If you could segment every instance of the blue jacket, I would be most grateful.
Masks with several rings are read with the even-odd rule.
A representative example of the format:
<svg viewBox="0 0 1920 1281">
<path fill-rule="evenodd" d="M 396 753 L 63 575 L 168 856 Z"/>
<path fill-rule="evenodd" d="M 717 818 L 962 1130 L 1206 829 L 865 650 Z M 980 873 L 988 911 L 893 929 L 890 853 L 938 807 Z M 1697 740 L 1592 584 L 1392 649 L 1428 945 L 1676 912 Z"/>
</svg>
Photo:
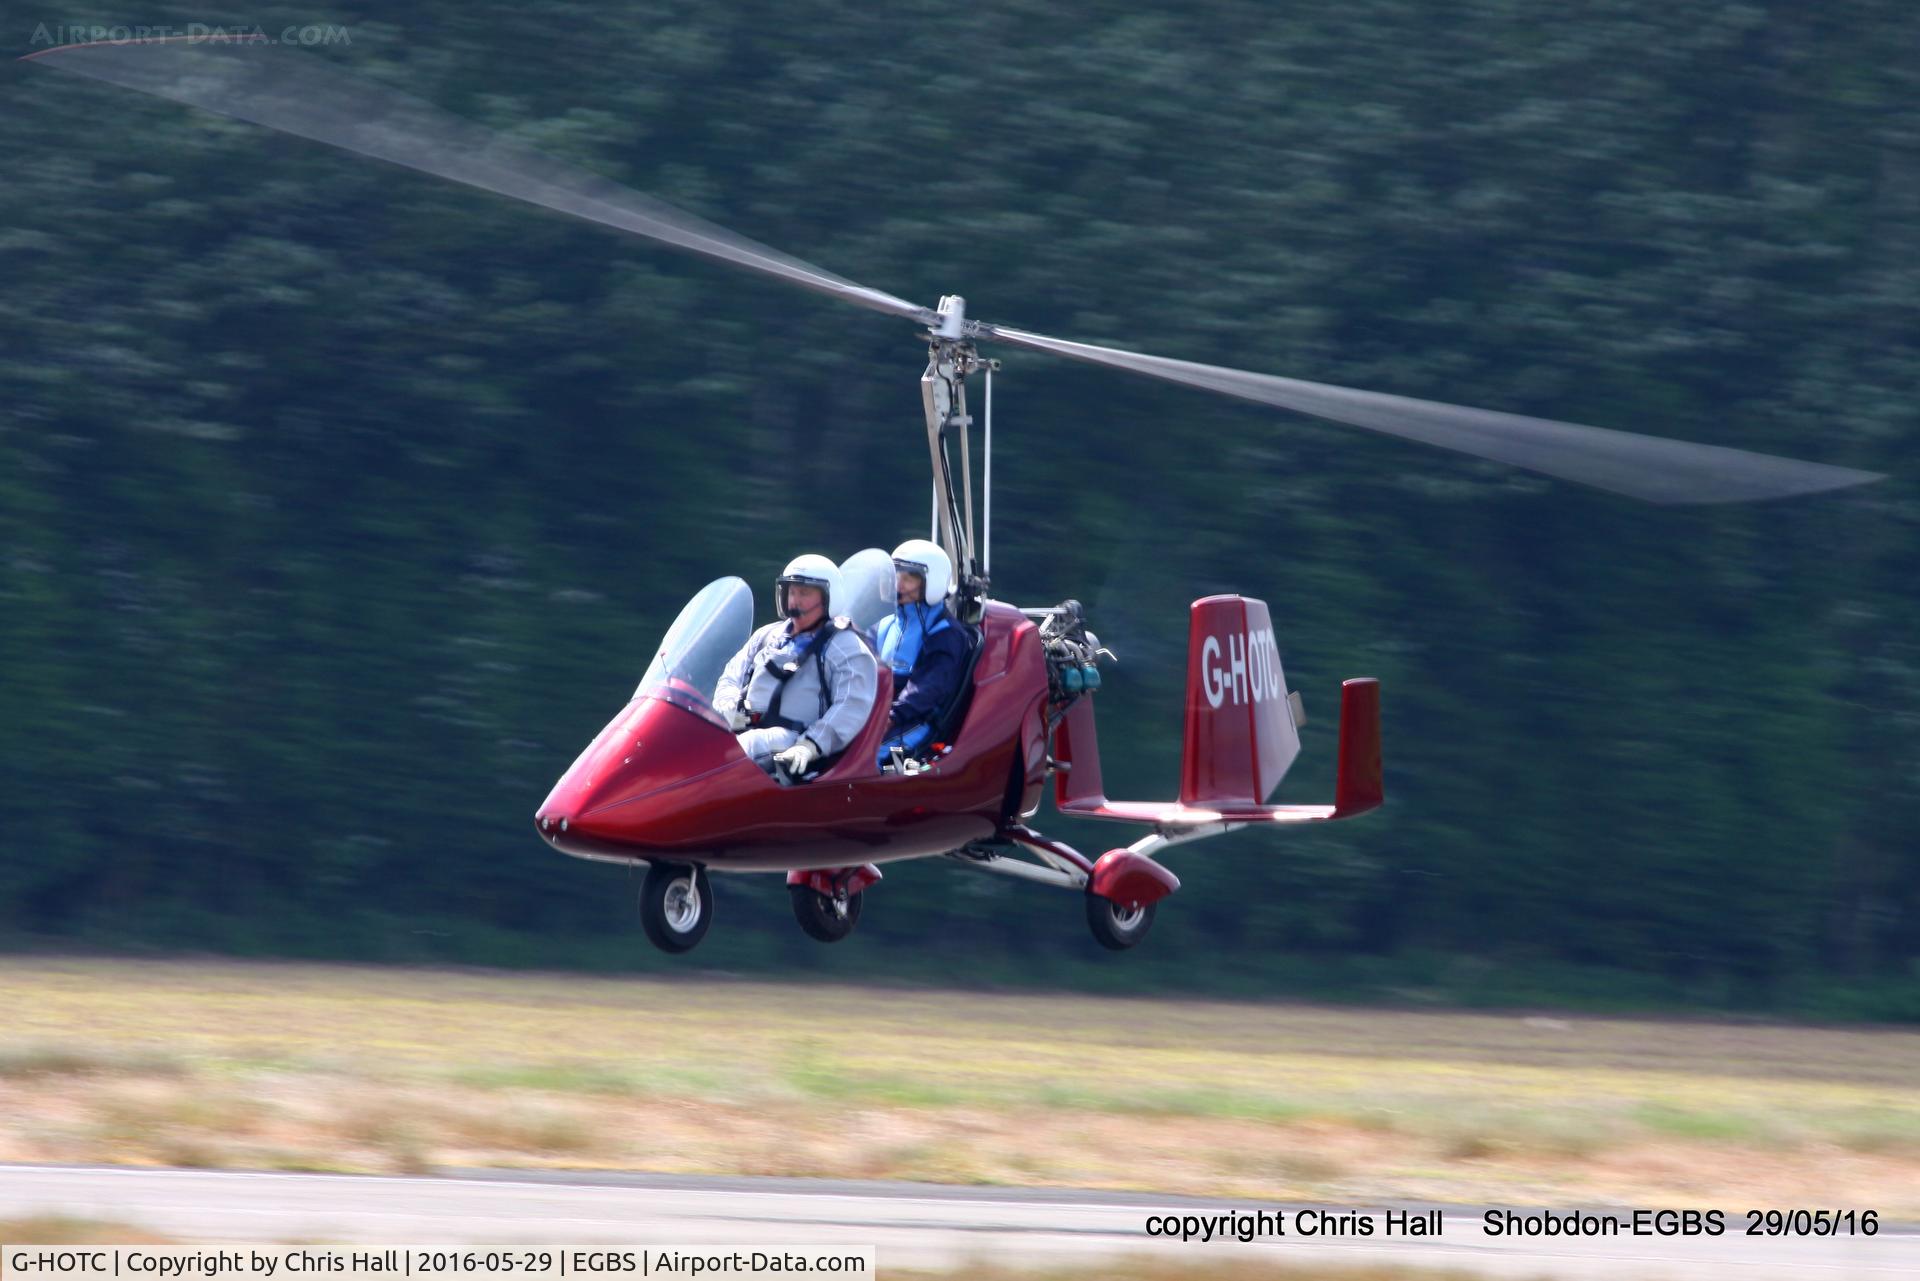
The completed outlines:
<svg viewBox="0 0 1920 1281">
<path fill-rule="evenodd" d="M 875 632 L 881 662 L 894 669 L 894 697 L 889 720 L 890 730 L 926 722 L 950 702 L 962 679 L 968 645 L 960 624 L 941 606 L 913 605 L 897 606 L 894 614 L 882 619 Z"/>
</svg>

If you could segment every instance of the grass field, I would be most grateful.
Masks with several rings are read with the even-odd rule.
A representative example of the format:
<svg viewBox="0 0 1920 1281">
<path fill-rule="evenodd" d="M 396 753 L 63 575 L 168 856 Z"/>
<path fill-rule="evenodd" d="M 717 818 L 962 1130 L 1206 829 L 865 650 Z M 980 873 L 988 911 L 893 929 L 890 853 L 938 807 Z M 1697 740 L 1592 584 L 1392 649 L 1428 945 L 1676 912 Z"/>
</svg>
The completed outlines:
<svg viewBox="0 0 1920 1281">
<path fill-rule="evenodd" d="M 312 966 L 37 960 L 0 961 L 0 1160 L 376 1171 L 484 1165 L 570 1167 L 1121 1187 L 1252 1197 L 1362 1200 L 1856 1207 L 1920 1218 L 1920 1032 L 1388 1011 L 1173 1001 Z"/>
</svg>

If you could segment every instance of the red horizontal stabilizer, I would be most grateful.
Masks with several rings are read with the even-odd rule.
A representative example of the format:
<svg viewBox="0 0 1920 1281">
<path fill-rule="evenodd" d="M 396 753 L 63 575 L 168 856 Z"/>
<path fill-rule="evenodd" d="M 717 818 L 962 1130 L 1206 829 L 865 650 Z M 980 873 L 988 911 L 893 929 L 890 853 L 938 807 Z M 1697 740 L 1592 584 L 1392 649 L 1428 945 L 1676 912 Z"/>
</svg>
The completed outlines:
<svg viewBox="0 0 1920 1281">
<path fill-rule="evenodd" d="M 1164 801 L 1110 801 L 1103 795 L 1090 701 L 1084 698 L 1070 710 L 1055 740 L 1058 757 L 1072 768 L 1056 778 L 1056 808 L 1068 815 L 1175 828 L 1227 824 L 1285 824 L 1349 818 L 1379 807 L 1384 801 L 1379 686 L 1376 678 L 1356 678 L 1343 682 L 1336 798 L 1334 805 L 1268 805 L 1234 801 L 1206 805 Z"/>
</svg>

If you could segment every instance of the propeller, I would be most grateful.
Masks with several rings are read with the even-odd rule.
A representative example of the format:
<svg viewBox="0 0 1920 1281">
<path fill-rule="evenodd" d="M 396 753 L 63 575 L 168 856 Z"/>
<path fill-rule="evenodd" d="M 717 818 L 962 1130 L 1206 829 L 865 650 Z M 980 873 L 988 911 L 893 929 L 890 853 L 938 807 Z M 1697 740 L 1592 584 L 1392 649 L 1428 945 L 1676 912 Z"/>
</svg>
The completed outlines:
<svg viewBox="0 0 1920 1281">
<path fill-rule="evenodd" d="M 73 45 L 35 52 L 23 59 L 262 125 L 606 225 L 951 334 L 935 311 L 825 271 L 597 175 L 550 158 L 418 99 L 337 68 L 317 57 L 247 37 L 179 38 Z M 1712 503 L 1766 499 L 1831 490 L 1881 479 L 1880 474 L 1740 450 L 1433 402 L 1137 353 L 969 320 L 964 334 L 1245 399 L 1514 466 L 1656 503 Z"/>
</svg>

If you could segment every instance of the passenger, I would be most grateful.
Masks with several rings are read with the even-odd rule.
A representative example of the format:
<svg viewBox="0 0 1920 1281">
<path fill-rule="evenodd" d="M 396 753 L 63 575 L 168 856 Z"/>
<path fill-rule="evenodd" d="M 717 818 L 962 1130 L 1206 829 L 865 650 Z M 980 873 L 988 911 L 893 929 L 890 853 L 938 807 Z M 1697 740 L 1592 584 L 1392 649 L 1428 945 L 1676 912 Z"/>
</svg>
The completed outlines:
<svg viewBox="0 0 1920 1281">
<path fill-rule="evenodd" d="M 820 759 L 843 751 L 865 726 L 877 693 L 877 665 L 873 654 L 846 618 L 831 616 L 830 610 L 841 589 L 838 568 L 825 556 L 809 554 L 791 560 L 775 582 L 776 623 L 758 629 L 724 670 L 715 692 L 714 706 L 728 721 L 747 755 L 771 774 L 777 766 L 796 782 Z"/>
<path fill-rule="evenodd" d="M 877 756 L 884 768 L 896 747 L 911 757 L 926 747 L 935 728 L 934 721 L 951 702 L 963 678 L 968 645 L 960 625 L 947 610 L 945 600 L 952 581 L 951 561 L 945 550 L 927 539 L 912 539 L 893 550 L 897 595 L 895 612 L 881 620 L 875 632 L 881 659 L 894 671 L 894 696 L 887 735 Z"/>
</svg>

